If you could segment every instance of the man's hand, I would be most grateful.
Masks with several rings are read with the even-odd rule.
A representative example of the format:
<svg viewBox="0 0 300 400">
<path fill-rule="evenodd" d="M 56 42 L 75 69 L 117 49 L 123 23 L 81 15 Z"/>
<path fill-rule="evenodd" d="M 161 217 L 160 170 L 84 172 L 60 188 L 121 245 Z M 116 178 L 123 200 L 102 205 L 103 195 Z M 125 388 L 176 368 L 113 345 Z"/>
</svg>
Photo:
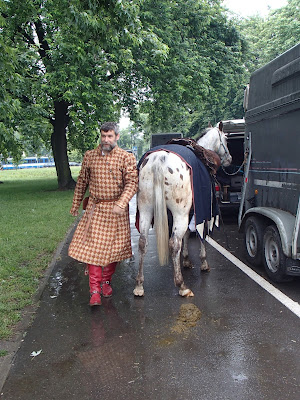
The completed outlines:
<svg viewBox="0 0 300 400">
<path fill-rule="evenodd" d="M 125 208 L 122 208 L 115 204 L 112 211 L 114 214 L 121 215 L 125 214 L 126 210 Z"/>
<path fill-rule="evenodd" d="M 72 216 L 78 216 L 78 210 L 72 210 L 71 208 L 70 213 Z"/>
</svg>

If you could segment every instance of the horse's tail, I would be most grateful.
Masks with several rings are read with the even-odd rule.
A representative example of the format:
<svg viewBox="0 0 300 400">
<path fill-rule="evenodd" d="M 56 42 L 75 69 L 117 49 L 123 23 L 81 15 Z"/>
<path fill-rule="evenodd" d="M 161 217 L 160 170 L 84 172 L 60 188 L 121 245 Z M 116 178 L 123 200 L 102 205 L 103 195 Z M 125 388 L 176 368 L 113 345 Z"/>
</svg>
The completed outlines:
<svg viewBox="0 0 300 400">
<path fill-rule="evenodd" d="M 157 247 L 160 265 L 167 265 L 169 260 L 169 233 L 167 211 L 166 202 L 164 192 L 164 176 L 163 171 L 160 165 L 156 163 L 152 166 L 154 190 L 154 225 L 156 233 Z"/>
</svg>

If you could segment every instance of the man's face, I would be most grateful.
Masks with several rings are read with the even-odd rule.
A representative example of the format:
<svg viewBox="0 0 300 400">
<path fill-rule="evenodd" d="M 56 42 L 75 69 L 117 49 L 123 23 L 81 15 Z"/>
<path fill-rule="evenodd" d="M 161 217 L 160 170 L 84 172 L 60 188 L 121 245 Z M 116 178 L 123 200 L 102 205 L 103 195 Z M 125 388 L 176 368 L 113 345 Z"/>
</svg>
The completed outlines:
<svg viewBox="0 0 300 400">
<path fill-rule="evenodd" d="M 117 145 L 117 141 L 119 138 L 119 133 L 117 136 L 113 130 L 106 131 L 108 132 L 101 131 L 101 142 L 102 150 L 105 152 L 109 152 Z"/>
</svg>

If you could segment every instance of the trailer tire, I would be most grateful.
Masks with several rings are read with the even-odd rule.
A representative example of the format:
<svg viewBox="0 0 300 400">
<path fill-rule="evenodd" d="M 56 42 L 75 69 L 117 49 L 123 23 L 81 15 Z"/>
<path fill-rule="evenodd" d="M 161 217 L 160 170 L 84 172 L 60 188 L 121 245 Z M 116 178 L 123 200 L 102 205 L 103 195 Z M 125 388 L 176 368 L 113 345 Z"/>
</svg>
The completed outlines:
<svg viewBox="0 0 300 400">
<path fill-rule="evenodd" d="M 283 282 L 291 281 L 293 278 L 286 275 L 286 257 L 282 250 L 282 245 L 280 237 L 278 230 L 275 225 L 269 225 L 265 231 L 263 239 L 263 247 L 264 263 L 265 269 L 267 274 L 271 280 L 278 283 Z"/>
<path fill-rule="evenodd" d="M 245 231 L 244 238 L 246 253 L 246 258 L 248 262 L 254 266 L 258 266 L 262 265 L 263 253 L 263 239 L 264 225 L 262 221 L 258 218 L 253 216 L 246 219 L 245 225 Z"/>
</svg>

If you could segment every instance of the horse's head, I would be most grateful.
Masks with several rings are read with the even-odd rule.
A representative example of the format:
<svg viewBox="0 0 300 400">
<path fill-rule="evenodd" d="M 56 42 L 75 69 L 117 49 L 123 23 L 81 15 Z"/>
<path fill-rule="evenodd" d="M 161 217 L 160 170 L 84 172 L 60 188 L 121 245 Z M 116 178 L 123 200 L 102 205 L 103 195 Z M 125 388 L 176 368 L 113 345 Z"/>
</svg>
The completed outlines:
<svg viewBox="0 0 300 400">
<path fill-rule="evenodd" d="M 199 139 L 197 143 L 207 149 L 215 151 L 219 156 L 221 160 L 221 165 L 225 167 L 230 165 L 232 161 L 232 157 L 228 149 L 227 142 L 227 137 L 222 130 L 223 126 L 222 121 L 215 127 L 207 130 L 207 132 Z"/>
<path fill-rule="evenodd" d="M 230 165 L 232 161 L 232 157 L 229 151 L 227 144 L 227 137 L 225 133 L 219 128 L 214 128 L 218 130 L 219 139 L 218 148 L 219 149 L 215 150 L 219 156 L 220 157 L 222 166 L 226 167 Z"/>
</svg>

